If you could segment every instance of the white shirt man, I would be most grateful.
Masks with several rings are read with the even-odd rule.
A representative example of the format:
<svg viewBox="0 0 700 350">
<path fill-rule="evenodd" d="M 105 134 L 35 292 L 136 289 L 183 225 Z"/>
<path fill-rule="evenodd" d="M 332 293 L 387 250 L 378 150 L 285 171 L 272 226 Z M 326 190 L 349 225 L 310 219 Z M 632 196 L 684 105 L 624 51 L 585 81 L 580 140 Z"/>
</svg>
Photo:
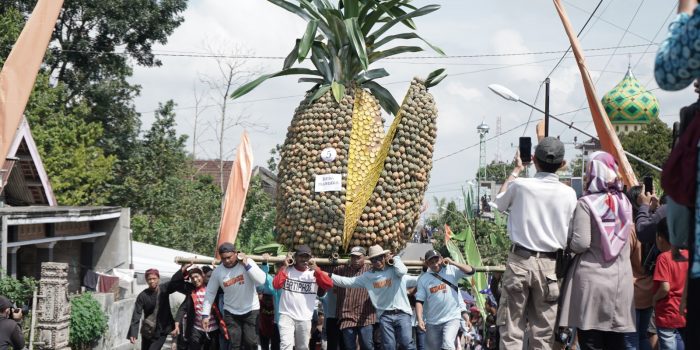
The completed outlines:
<svg viewBox="0 0 700 350">
<path fill-rule="evenodd" d="M 516 167 L 503 185 L 494 201 L 501 212 L 509 211 L 508 230 L 513 245 L 509 254 L 503 279 L 504 290 L 502 294 L 497 320 L 501 335 L 500 342 L 500 349 L 522 349 L 524 331 L 528 322 L 531 336 L 530 347 L 540 349 L 552 349 L 553 331 L 557 310 L 559 290 L 555 269 L 557 251 L 565 248 L 569 226 L 577 201 L 575 192 L 572 188 L 560 183 L 556 171 L 564 165 L 564 144 L 556 138 L 546 137 L 537 145 L 533 159 L 538 172 L 533 178 L 525 179 L 517 178 L 524 168 L 519 153 L 516 156 Z"/>
</svg>

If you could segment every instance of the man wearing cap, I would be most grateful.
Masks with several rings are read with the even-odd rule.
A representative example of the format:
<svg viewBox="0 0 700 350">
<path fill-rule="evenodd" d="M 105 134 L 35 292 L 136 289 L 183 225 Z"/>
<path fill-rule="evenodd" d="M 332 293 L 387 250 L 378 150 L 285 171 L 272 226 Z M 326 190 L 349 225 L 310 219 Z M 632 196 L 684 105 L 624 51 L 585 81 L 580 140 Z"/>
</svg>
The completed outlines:
<svg viewBox="0 0 700 350">
<path fill-rule="evenodd" d="M 368 294 L 367 290 L 358 288 L 357 289 L 335 288 L 337 291 L 337 296 L 336 315 L 341 333 L 343 342 L 346 350 L 356 350 L 358 341 L 361 350 L 373 350 L 373 326 L 376 322 L 376 312 Z M 365 264 L 365 256 L 366 252 L 364 248 L 360 246 L 354 246 L 350 252 L 350 260 L 347 264 L 335 267 L 333 270 L 333 275 L 348 277 L 354 277 L 359 276 L 371 269 L 369 265 Z"/>
<path fill-rule="evenodd" d="M 23 349 L 25 342 L 21 327 L 22 313 L 21 309 L 13 310 L 11 301 L 4 296 L 0 296 L 0 349 L 8 349 L 11 345 L 13 349 Z"/>
<path fill-rule="evenodd" d="M 185 271 L 191 264 L 185 265 L 173 275 L 170 281 L 161 284 L 159 272 L 157 269 L 149 269 L 145 271 L 145 277 L 148 287 L 137 296 L 132 315 L 131 324 L 127 336 L 131 343 L 135 344 L 140 333 L 142 337 L 141 342 L 141 350 L 157 350 L 161 349 L 168 335 L 174 328 L 174 319 L 171 311 L 169 295 L 181 289 L 184 282 Z M 141 319 L 142 313 L 144 317 L 143 324 L 141 324 Z"/>
<path fill-rule="evenodd" d="M 530 334 L 529 344 L 531 348 L 542 349 L 551 349 L 553 345 L 553 330 L 556 318 L 559 289 L 555 268 L 557 252 L 565 248 L 569 226 L 577 201 L 575 192 L 572 188 L 560 183 L 556 171 L 565 165 L 563 143 L 554 137 L 545 137 L 539 143 L 532 158 L 537 172 L 532 178 L 519 178 L 520 173 L 525 169 L 518 152 L 515 157 L 516 165 L 515 169 L 502 186 L 495 200 L 496 207 L 502 212 L 509 212 L 507 228 L 512 244 L 506 265 L 506 270 L 503 279 L 503 288 L 497 316 L 497 324 L 501 333 L 500 349 L 522 349 L 524 332 L 529 324 Z"/>
<path fill-rule="evenodd" d="M 279 303 L 279 327 L 281 342 L 280 350 L 289 350 L 293 347 L 297 350 L 308 350 L 311 333 L 311 322 L 316 305 L 316 297 L 320 287 L 323 291 L 334 287 L 328 275 L 315 265 L 312 259 L 312 251 L 308 245 L 300 245 L 295 249 L 293 265 L 288 258 L 273 280 L 273 287 L 278 290 L 282 290 Z"/>
<path fill-rule="evenodd" d="M 355 277 L 347 277 L 332 275 L 333 282 L 336 287 L 349 288 L 365 288 L 368 292 L 371 301 L 377 311 L 382 335 L 383 349 L 396 349 L 397 345 L 406 350 L 416 350 L 412 337 L 412 331 L 411 318 L 412 312 L 407 293 L 407 268 L 398 256 L 394 257 L 377 244 L 369 248 L 369 256 L 373 269 Z"/>
<path fill-rule="evenodd" d="M 232 243 L 227 242 L 220 245 L 218 249 L 221 264 L 214 269 L 207 285 L 202 311 L 202 321 L 205 331 L 208 331 L 211 320 L 210 313 L 220 287 L 224 292 L 224 318 L 230 341 L 230 349 L 244 349 L 248 350 L 257 348 L 258 339 L 256 329 L 260 305 L 255 286 L 265 283 L 265 274 L 252 259 L 246 257 L 244 253 L 237 251 Z"/>
<path fill-rule="evenodd" d="M 426 344 L 428 349 L 443 349 L 454 350 L 456 337 L 460 328 L 461 314 L 463 302 L 457 286 L 459 279 L 475 273 L 470 265 L 457 263 L 448 258 L 443 258 L 437 250 L 428 250 L 425 255 L 425 261 L 429 270 L 420 276 L 418 280 L 416 299 L 416 315 L 419 328 L 426 332 Z"/>
</svg>

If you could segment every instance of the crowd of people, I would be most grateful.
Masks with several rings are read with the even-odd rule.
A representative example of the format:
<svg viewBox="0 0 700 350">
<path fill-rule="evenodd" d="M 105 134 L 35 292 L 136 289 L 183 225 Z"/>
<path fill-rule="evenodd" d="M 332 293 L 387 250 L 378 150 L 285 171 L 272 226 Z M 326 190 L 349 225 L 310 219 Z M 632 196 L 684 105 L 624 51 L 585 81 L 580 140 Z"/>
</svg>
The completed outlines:
<svg viewBox="0 0 700 350">
<path fill-rule="evenodd" d="M 673 150 L 661 176 L 661 184 L 667 196 L 658 197 L 653 190 L 644 186 L 624 188 L 618 164 L 611 154 L 599 150 L 588 157 L 582 197 L 560 182 L 556 172 L 566 165 L 564 143 L 548 136 L 538 142 L 532 160 L 537 173 L 531 178 L 520 177 L 527 166 L 516 154 L 516 166 L 492 202 L 499 211 L 508 212 L 508 232 L 512 243 L 500 285 L 492 286 L 493 296 L 483 311 L 468 303 L 457 283 L 475 272 L 471 266 L 455 262 L 432 249 L 425 253 L 423 273 L 411 276 L 401 259 L 378 246 L 351 248 L 349 263 L 322 270 L 315 263 L 309 246 L 297 246 L 292 258 L 277 264 L 274 277 L 266 260 L 259 266 L 228 242 L 217 248 L 222 262 L 217 268 L 184 266 L 169 282 L 160 284 L 158 270 L 146 271 L 148 288 L 138 296 L 128 337 L 134 344 L 140 336 L 142 349 L 161 349 L 168 335 L 174 336 L 177 349 L 277 349 L 312 349 L 323 344 L 324 349 L 516 349 L 649 349 L 674 350 L 697 347 L 697 296 L 698 266 L 696 206 L 699 165 L 697 155 L 700 136 L 700 106 L 696 103 L 683 110 Z M 696 0 L 680 0 L 679 15 L 671 25 L 671 32 L 657 54 L 655 75 L 661 89 L 682 90 L 700 75 L 700 15 Z M 171 313 L 168 295 L 177 291 L 187 296 L 174 318 Z M 417 240 L 427 239 L 427 231 Z"/>
<path fill-rule="evenodd" d="M 175 349 L 259 349 L 321 349 L 496 349 L 498 343 L 495 320 L 496 310 L 494 301 L 487 304 L 485 317 L 471 298 L 465 301 L 466 294 L 458 287 L 459 280 L 475 273 L 471 266 L 454 261 L 435 250 L 425 252 L 423 273 L 411 275 L 399 256 L 395 256 L 378 246 L 371 246 L 368 252 L 361 246 L 352 247 L 347 264 L 335 265 L 322 269 L 315 264 L 311 249 L 301 244 L 286 260 L 275 265 L 276 273 L 272 276 L 269 255 L 264 255 L 260 266 L 228 242 L 217 248 L 222 263 L 214 269 L 208 266 L 196 267 L 186 263 L 167 283 L 160 283 L 159 271 L 152 269 L 146 272 L 147 289 L 138 295 L 128 336 L 133 344 L 140 338 L 142 349 L 161 349 L 170 335 Z M 173 318 L 168 296 L 176 291 L 186 296 Z"/>
</svg>

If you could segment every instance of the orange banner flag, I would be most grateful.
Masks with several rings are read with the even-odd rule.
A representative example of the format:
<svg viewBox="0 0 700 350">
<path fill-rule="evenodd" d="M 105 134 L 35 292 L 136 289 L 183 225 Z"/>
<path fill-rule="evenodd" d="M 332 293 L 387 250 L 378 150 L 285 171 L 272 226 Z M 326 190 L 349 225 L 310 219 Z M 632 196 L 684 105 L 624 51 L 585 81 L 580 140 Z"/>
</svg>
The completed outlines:
<svg viewBox="0 0 700 350">
<path fill-rule="evenodd" d="M 216 250 L 215 251 L 216 258 L 219 259 L 218 246 L 225 242 L 235 243 L 240 225 L 244 208 L 247 193 L 252 175 L 253 159 L 253 154 L 249 140 L 248 133 L 244 131 L 242 135 L 240 144 L 237 150 L 237 157 L 231 171 L 224 200 Z"/>
<path fill-rule="evenodd" d="M 445 243 L 446 243 L 450 240 L 453 235 L 453 234 L 450 228 L 446 223 L 444 226 L 445 236 L 444 234 Z"/>
<path fill-rule="evenodd" d="M 560 0 L 553 0 L 557 11 L 561 19 L 568 37 L 581 74 L 584 87 L 591 115 L 603 150 L 611 154 L 617 161 L 623 181 L 628 187 L 638 185 L 638 182 L 619 140 L 599 99 L 597 98 L 594 84 L 585 64 L 585 59 L 578 39 L 573 29 Z"/>
<path fill-rule="evenodd" d="M 64 0 L 39 0 L 5 62 L 0 73 L 0 128 L 0 169 L 4 168 L 4 163 L 7 156 L 16 131 L 20 124 L 28 100 L 31 93 L 59 14 Z"/>
</svg>

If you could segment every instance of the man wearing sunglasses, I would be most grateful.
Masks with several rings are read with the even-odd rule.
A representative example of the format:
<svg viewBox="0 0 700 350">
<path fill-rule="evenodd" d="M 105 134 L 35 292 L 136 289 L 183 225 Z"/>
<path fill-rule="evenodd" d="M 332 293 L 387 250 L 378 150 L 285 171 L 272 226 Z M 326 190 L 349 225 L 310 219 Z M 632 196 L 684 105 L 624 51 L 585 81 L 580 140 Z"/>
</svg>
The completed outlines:
<svg viewBox="0 0 700 350">
<path fill-rule="evenodd" d="M 367 289 L 370 299 L 377 312 L 381 329 L 383 349 L 396 349 L 397 345 L 406 350 L 416 350 L 412 337 L 412 331 L 411 318 L 412 312 L 406 291 L 408 276 L 406 267 L 398 256 L 393 257 L 388 250 L 384 250 L 380 245 L 375 245 L 369 248 L 368 256 L 371 262 L 372 269 L 359 276 L 354 277 L 332 276 L 334 286 L 342 288 L 363 288 Z"/>
</svg>

